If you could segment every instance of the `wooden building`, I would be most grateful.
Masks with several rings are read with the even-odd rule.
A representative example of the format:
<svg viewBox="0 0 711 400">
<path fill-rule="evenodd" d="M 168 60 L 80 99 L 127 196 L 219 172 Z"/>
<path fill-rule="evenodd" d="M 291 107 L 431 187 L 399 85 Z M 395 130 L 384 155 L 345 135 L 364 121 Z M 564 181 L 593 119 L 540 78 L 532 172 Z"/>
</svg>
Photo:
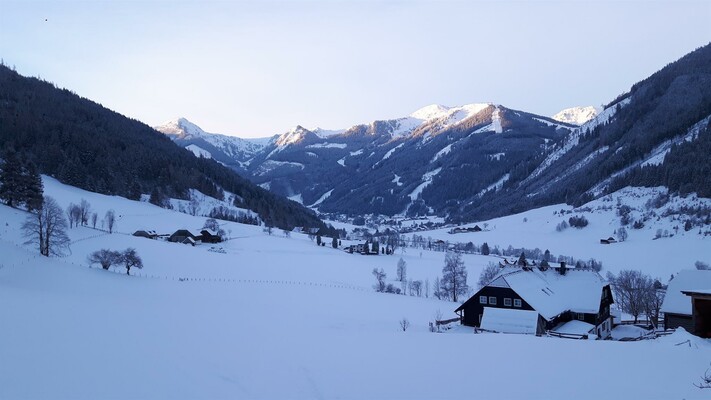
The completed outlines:
<svg viewBox="0 0 711 400">
<path fill-rule="evenodd" d="M 664 325 L 665 329 L 673 329 L 681 327 L 690 332 L 696 331 L 692 315 L 692 299 L 683 293 L 683 291 L 691 291 L 700 288 L 711 288 L 711 271 L 705 270 L 682 270 L 671 279 L 668 284 L 666 294 L 660 311 L 664 314 Z"/>
<path fill-rule="evenodd" d="M 200 235 L 200 240 L 204 243 L 219 243 L 223 240 L 221 236 L 217 232 L 207 229 L 202 229 Z"/>
<path fill-rule="evenodd" d="M 138 230 L 132 234 L 134 235 L 132 236 L 141 237 L 142 237 L 150 239 L 155 239 L 159 236 L 158 235 L 155 231 L 149 230 Z"/>
<path fill-rule="evenodd" d="M 703 338 L 711 338 L 711 289 L 704 289 L 702 290 L 681 291 L 684 294 L 691 297 L 692 309 L 692 323 L 693 329 L 688 332 Z"/>
<path fill-rule="evenodd" d="M 612 321 L 610 315 L 610 305 L 614 303 L 609 285 L 597 272 L 590 270 L 568 269 L 563 263 L 560 267 L 550 268 L 535 266 L 522 266 L 514 263 L 503 265 L 500 273 L 490 282 L 454 311 L 460 315 L 462 324 L 469 326 L 509 333 L 534 333 L 539 335 L 563 325 L 570 321 L 576 320 L 587 324 L 589 333 L 601 338 L 609 338 L 612 327 Z M 491 310 L 492 316 L 487 315 L 487 310 Z M 538 316 L 532 319 L 531 315 Z"/>
<path fill-rule="evenodd" d="M 193 242 L 193 244 L 198 241 L 198 236 L 185 229 L 180 229 L 175 232 L 169 236 L 168 241 L 178 243 L 184 243 L 186 238 L 190 238 Z"/>
</svg>

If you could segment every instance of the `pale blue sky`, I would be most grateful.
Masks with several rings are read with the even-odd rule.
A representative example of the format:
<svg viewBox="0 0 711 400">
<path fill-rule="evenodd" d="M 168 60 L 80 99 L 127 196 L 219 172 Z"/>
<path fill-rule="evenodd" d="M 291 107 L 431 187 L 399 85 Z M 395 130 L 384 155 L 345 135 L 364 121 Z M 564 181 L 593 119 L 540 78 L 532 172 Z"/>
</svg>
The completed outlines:
<svg viewBox="0 0 711 400">
<path fill-rule="evenodd" d="M 711 1 L 627 2 L 541 1 L 428 1 L 278 1 L 242 2 L 220 1 L 0 1 L 0 57 L 24 75 L 39 76 L 152 126 L 182 115 L 209 131 L 246 137 L 267 136 L 286 131 L 295 125 L 336 129 L 371 120 L 402 116 L 428 104 L 458 105 L 475 102 L 491 102 L 548 116 L 568 106 L 603 104 L 668 63 L 711 40 Z"/>
</svg>

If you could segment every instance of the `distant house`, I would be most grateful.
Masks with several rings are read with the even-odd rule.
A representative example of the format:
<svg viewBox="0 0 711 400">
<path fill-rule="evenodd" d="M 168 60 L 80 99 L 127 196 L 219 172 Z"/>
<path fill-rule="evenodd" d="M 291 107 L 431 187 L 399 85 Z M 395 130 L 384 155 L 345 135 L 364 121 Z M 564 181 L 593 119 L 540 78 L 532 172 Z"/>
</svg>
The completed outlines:
<svg viewBox="0 0 711 400">
<path fill-rule="evenodd" d="M 692 313 L 692 298 L 684 294 L 683 291 L 693 291 L 702 288 L 711 288 L 711 271 L 705 270 L 682 270 L 669 282 L 664 300 L 661 309 L 664 314 L 664 325 L 665 329 L 674 329 L 678 327 L 682 327 L 692 333 L 695 329 Z"/>
<path fill-rule="evenodd" d="M 201 229 L 200 240 L 204 243 L 219 243 L 223 240 L 220 234 L 210 229 L 203 229 L 202 231 Z"/>
<path fill-rule="evenodd" d="M 480 232 L 483 230 L 477 225 L 473 226 L 475 227 L 457 227 L 453 228 L 448 232 L 451 234 L 465 233 L 474 232 Z"/>
<path fill-rule="evenodd" d="M 692 315 L 693 329 L 689 332 L 703 338 L 711 338 L 711 286 L 710 288 L 697 290 L 686 291 L 682 291 L 683 294 L 691 297 L 692 307 Z"/>
<path fill-rule="evenodd" d="M 502 266 L 501 272 L 487 285 L 482 288 L 454 311 L 460 315 L 462 324 L 498 332 L 511 333 L 524 333 L 540 335 L 548 331 L 567 333 L 573 331 L 581 337 L 589 333 L 603 339 L 609 337 L 612 327 L 612 321 L 610 315 L 610 305 L 614 303 L 609 285 L 596 271 L 568 269 L 563 263 L 559 268 L 524 267 L 510 264 Z"/>
<path fill-rule="evenodd" d="M 134 235 L 132 236 L 141 237 L 152 239 L 157 239 L 158 235 L 155 231 L 149 230 L 138 230 L 132 234 Z"/>
<path fill-rule="evenodd" d="M 615 239 L 616 238 L 610 237 L 606 239 L 601 239 L 600 242 L 602 244 L 610 244 L 615 243 L 618 241 Z"/>
<path fill-rule="evenodd" d="M 197 242 L 198 236 L 185 229 L 179 229 L 168 237 L 168 241 L 178 243 L 184 243 L 185 239 L 190 238 L 193 242 L 193 246 Z"/>
</svg>

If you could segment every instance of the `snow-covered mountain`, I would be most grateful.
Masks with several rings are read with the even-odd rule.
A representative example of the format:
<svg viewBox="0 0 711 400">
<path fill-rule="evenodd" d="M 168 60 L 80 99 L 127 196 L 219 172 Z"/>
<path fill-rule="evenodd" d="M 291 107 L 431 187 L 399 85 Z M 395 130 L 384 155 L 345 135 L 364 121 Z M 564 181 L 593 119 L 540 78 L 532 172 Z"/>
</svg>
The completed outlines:
<svg viewBox="0 0 711 400">
<path fill-rule="evenodd" d="M 455 107 L 432 105 L 417 110 L 407 116 L 355 125 L 341 132 L 323 135 L 300 126 L 283 134 L 251 159 L 246 169 L 250 179 L 266 188 L 327 212 L 403 214 L 442 211 L 453 196 L 460 202 L 500 189 L 512 165 L 539 154 L 573 130 L 576 126 L 491 103 L 476 103 Z M 464 178 L 470 182 L 465 185 L 451 185 Z M 432 192 L 436 198 L 426 201 L 422 198 Z"/>
<path fill-rule="evenodd" d="M 195 155 L 214 159 L 228 166 L 240 169 L 243 163 L 247 161 L 263 148 L 273 138 L 243 139 L 238 137 L 206 132 L 197 125 L 184 118 L 179 118 L 155 127 L 155 129 L 167 135 L 178 144 L 192 151 Z"/>
<path fill-rule="evenodd" d="M 692 79 L 708 81 L 705 71 L 711 58 L 711 46 L 706 46 L 673 63 L 641 82 L 604 108 L 574 107 L 562 111 L 551 118 L 508 108 L 495 103 L 476 103 L 453 107 L 435 104 L 424 107 L 406 116 L 354 125 L 344 130 L 309 129 L 299 126 L 274 138 L 261 147 L 252 147 L 227 161 L 218 158 L 261 186 L 324 212 L 355 214 L 374 213 L 389 215 L 405 214 L 412 215 L 437 214 L 456 222 L 504 215 L 558 202 L 580 203 L 629 185 L 663 186 L 707 196 L 711 188 L 701 177 L 708 175 L 692 169 L 707 162 L 702 154 L 709 130 L 711 85 L 701 85 Z M 206 150 L 217 160 L 216 154 L 204 142 L 182 141 L 182 145 L 198 145 L 192 151 L 202 155 Z M 208 135 L 184 123 L 183 132 L 198 131 L 194 136 Z M 685 177 L 692 177 L 694 182 L 681 185 Z M 168 127 L 159 129 L 169 133 L 175 131 Z"/>
<path fill-rule="evenodd" d="M 577 107 L 567 108 L 555 114 L 551 118 L 557 121 L 575 125 L 582 125 L 596 117 L 603 109 L 600 107 L 591 106 L 583 107 L 579 106 Z"/>
</svg>

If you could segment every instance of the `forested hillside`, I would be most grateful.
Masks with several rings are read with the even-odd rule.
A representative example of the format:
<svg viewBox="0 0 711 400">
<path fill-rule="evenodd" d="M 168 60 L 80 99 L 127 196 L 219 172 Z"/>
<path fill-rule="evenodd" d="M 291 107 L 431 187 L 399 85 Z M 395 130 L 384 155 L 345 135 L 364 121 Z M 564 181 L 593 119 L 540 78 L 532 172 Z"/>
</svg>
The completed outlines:
<svg viewBox="0 0 711 400">
<path fill-rule="evenodd" d="M 516 166 L 500 192 L 488 193 L 454 213 L 457 220 L 473 220 L 519 212 L 539 206 L 558 203 L 580 204 L 626 186 L 665 186 L 681 194 L 695 192 L 700 196 L 711 196 L 710 164 L 708 160 L 709 136 L 709 122 L 711 114 L 711 45 L 705 45 L 631 87 L 630 91 L 620 96 L 608 105 L 600 116 L 570 133 L 567 138 L 541 155 L 534 156 Z"/>
<path fill-rule="evenodd" d="M 12 149 L 23 154 L 36 165 L 41 173 L 55 177 L 64 183 L 100 193 L 124 196 L 131 199 L 138 199 L 142 193 L 152 193 L 165 197 L 186 198 L 191 187 L 211 196 L 222 199 L 223 190 L 238 194 L 235 205 L 256 211 L 267 223 L 284 228 L 297 226 L 326 227 L 310 210 L 256 186 L 213 160 L 196 157 L 147 125 L 114 112 L 96 103 L 39 79 L 24 77 L 3 65 L 0 68 L 0 151 Z"/>
</svg>

